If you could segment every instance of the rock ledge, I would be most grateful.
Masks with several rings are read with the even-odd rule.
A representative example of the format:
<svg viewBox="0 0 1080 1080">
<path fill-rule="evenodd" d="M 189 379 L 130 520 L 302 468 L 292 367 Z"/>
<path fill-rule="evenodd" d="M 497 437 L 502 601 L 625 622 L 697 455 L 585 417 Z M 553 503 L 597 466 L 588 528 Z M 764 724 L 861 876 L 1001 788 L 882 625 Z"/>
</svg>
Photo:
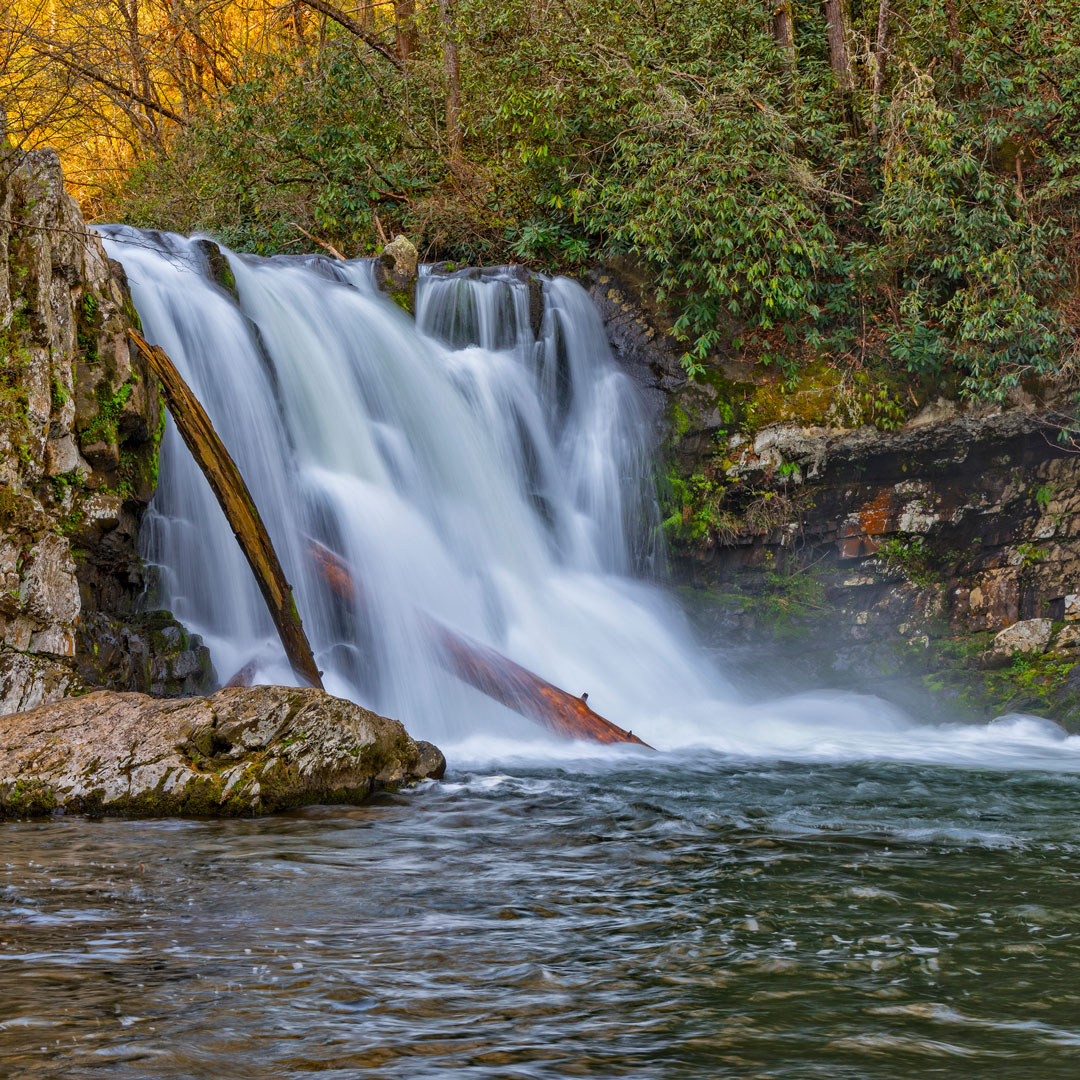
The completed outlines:
<svg viewBox="0 0 1080 1080">
<path fill-rule="evenodd" d="M 400 723 L 315 689 L 264 686 L 222 690 L 209 697 L 162 700 L 141 694 L 100 691 L 0 719 L 0 818 L 40 815 L 62 810 L 96 814 L 211 816 L 253 815 L 314 803 L 360 803 L 373 791 L 441 777 L 446 765 L 442 754 L 432 744 L 414 741 Z"/>
</svg>

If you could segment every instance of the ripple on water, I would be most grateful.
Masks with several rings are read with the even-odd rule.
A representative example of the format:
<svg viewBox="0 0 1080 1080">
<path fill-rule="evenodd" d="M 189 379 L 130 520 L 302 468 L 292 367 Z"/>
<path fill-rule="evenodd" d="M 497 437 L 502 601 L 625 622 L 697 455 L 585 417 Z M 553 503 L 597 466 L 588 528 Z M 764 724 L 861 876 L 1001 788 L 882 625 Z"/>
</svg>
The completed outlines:
<svg viewBox="0 0 1080 1080">
<path fill-rule="evenodd" d="M 356 808 L 314 809 L 267 820 L 218 822 L 60 821 L 7 827 L 0 886 L 0 1074 L 29 1078 L 283 1077 L 373 1075 L 511 1077 L 611 1076 L 908 1079 L 921 1070 L 940 1076 L 993 1074 L 996 1080 L 1071 1080 L 1080 1036 L 1078 857 L 1072 838 L 1073 785 L 1056 776 L 877 764 L 778 764 L 698 755 L 691 767 L 613 762 L 575 772 L 561 766 L 458 772 L 446 782 Z"/>
</svg>

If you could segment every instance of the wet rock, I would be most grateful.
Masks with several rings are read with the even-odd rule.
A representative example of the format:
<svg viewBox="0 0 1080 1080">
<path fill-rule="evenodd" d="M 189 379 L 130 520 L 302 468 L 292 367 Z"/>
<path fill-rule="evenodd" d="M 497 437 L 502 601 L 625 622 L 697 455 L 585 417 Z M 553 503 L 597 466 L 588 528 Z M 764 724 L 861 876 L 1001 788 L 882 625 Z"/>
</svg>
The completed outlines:
<svg viewBox="0 0 1080 1080">
<path fill-rule="evenodd" d="M 190 633 L 165 610 L 120 617 L 99 612 L 87 613 L 81 621 L 76 639 L 76 662 L 80 676 L 87 685 L 168 697 L 179 697 L 207 693 L 217 684 L 209 652 L 198 636 Z"/>
<path fill-rule="evenodd" d="M 422 776 L 438 780 L 444 776 L 446 767 L 445 757 L 439 748 L 430 742 L 418 740 L 416 744 L 421 754 L 416 768 Z"/>
<path fill-rule="evenodd" d="M 612 265 L 594 268 L 586 281 L 589 294 L 604 323 L 609 343 L 618 363 L 634 380 L 643 392 L 657 422 L 667 409 L 669 395 L 677 395 L 680 401 L 689 397 L 685 411 L 688 416 L 696 419 L 700 413 L 703 426 L 713 411 L 708 388 L 690 383 L 680 361 L 684 350 L 671 333 L 670 322 L 661 308 L 650 300 L 649 290 L 643 288 L 644 277 L 633 267 Z"/>
<path fill-rule="evenodd" d="M 0 726 L 0 816 L 17 817 L 63 809 L 70 812 L 205 816 L 253 815 L 313 803 L 358 803 L 375 790 L 397 787 L 440 775 L 446 764 L 436 747 L 413 741 L 400 723 L 312 688 L 256 687 L 222 690 L 210 697 L 162 701 L 143 695 L 101 691 L 7 717 Z"/>
<path fill-rule="evenodd" d="M 204 271 L 207 277 L 215 282 L 235 299 L 238 299 L 236 281 L 227 259 L 216 242 L 203 238 L 193 240 L 192 250 L 198 253 L 205 261 Z"/>
<path fill-rule="evenodd" d="M 383 250 L 375 264 L 375 284 L 389 294 L 394 301 L 405 310 L 412 313 L 414 309 L 416 280 L 418 272 L 419 256 L 417 249 L 405 236 L 399 234 Z"/>
</svg>

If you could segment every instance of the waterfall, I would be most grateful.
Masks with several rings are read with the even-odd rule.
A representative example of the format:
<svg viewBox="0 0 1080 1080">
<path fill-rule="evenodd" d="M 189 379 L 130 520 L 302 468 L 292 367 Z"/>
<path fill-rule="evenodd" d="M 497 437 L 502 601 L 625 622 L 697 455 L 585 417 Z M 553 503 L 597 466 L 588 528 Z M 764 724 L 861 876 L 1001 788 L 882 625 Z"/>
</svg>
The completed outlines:
<svg viewBox="0 0 1080 1080">
<path fill-rule="evenodd" d="M 319 256 L 260 258 L 226 252 L 236 295 L 214 282 L 202 241 L 112 226 L 104 228 L 108 253 L 123 262 L 147 339 L 164 347 L 198 396 L 248 483 L 289 579 L 327 689 L 403 721 L 412 733 L 481 757 L 533 747 L 543 753 L 581 753 L 452 677 L 439 663 L 427 631 L 431 617 L 503 654 L 573 694 L 586 692 L 597 711 L 661 748 L 705 744 L 728 752 L 820 758 L 864 757 L 1047 764 L 1080 745 L 1037 718 L 1011 717 L 988 727 L 918 723 L 875 697 L 823 692 L 750 705 L 741 700 L 692 638 L 677 607 L 656 582 L 658 518 L 652 473 L 654 435 L 634 385 L 613 363 L 600 319 L 582 288 L 567 279 L 540 279 L 509 269 L 421 275 L 414 320 L 374 287 L 370 261 L 336 262 Z M 155 580 L 153 603 L 168 608 L 207 641 L 222 679 L 254 661 L 256 682 L 294 681 L 257 587 L 212 492 L 169 421 L 162 444 L 159 487 L 141 529 L 143 554 Z M 349 604 L 328 587 L 308 551 L 313 540 L 337 552 L 353 571 L 357 593 Z"/>
<path fill-rule="evenodd" d="M 374 288 L 368 261 L 341 263 L 318 257 L 260 259 L 227 252 L 236 296 L 214 282 L 200 242 L 112 226 L 106 230 L 109 252 L 123 262 L 147 338 L 166 349 L 200 400 L 245 477 L 281 558 L 328 690 L 403 720 L 415 733 L 446 740 L 485 730 L 532 738 L 536 727 L 454 680 L 435 661 L 422 619 L 432 616 L 574 693 L 588 692 L 597 710 L 630 728 L 687 695 L 709 697 L 708 677 L 693 660 L 695 650 L 668 599 L 644 580 L 654 562 L 658 523 L 651 474 L 653 432 L 633 384 L 611 359 L 600 320 L 582 288 L 567 279 L 535 280 L 508 270 L 420 276 L 415 321 Z M 162 445 L 159 489 L 143 523 L 143 555 L 156 572 L 156 601 L 205 638 L 223 679 L 254 659 L 257 681 L 293 681 L 259 592 L 215 499 L 170 421 Z M 307 552 L 312 539 L 343 555 L 358 583 L 357 603 L 347 606 L 329 590 Z"/>
</svg>

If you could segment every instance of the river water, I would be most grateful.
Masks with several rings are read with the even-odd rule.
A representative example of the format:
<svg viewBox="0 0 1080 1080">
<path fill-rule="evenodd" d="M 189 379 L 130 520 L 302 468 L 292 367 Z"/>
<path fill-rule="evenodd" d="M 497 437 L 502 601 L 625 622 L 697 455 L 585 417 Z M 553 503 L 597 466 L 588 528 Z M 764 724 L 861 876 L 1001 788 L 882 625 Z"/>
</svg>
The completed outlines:
<svg viewBox="0 0 1080 1080">
<path fill-rule="evenodd" d="M 1072 1080 L 1080 1054 L 1080 846 L 1074 826 L 1080 779 L 1072 773 L 877 763 L 777 762 L 699 753 L 654 759 L 624 755 L 534 765 L 518 760 L 454 768 L 445 781 L 353 809 L 314 809 L 267 819 L 214 822 L 60 820 L 6 827 L 0 857 L 0 1075 L 31 1078 L 171 1078 L 416 1077 L 551 1078 L 571 1076 L 838 1078 L 980 1077 Z"/>
<path fill-rule="evenodd" d="M 568 280 L 532 282 L 506 271 L 421 278 L 415 323 L 372 288 L 370 264 L 227 255 L 236 295 L 214 283 L 203 249 L 184 238 L 110 228 L 108 250 L 124 262 L 147 336 L 165 347 L 198 394 L 246 477 L 286 569 L 328 689 L 398 718 L 447 752 L 447 780 L 351 809 L 313 809 L 263 820 L 197 822 L 56 820 L 5 826 L 0 845 L 0 1077 L 179 1078 L 701 1076 L 740 1078 L 1074 1077 L 1080 1054 L 1080 861 L 1074 823 L 1080 777 L 1080 741 L 1033 717 L 1007 717 L 986 727 L 908 715 L 874 698 L 831 692 L 782 697 L 737 692 L 730 678 L 737 663 L 703 651 L 665 589 L 653 475 L 656 432 L 630 380 L 616 368 L 585 292 Z M 206 484 L 170 424 L 161 453 L 161 482 L 141 535 L 156 581 L 153 596 L 206 638 L 221 677 L 252 663 L 261 682 L 292 680 L 252 577 Z M 433 617 L 569 690 L 664 752 L 562 743 L 443 671 L 425 631 Z M 343 605 L 308 554 L 313 540 L 332 548 L 354 571 L 356 596 Z"/>
</svg>

